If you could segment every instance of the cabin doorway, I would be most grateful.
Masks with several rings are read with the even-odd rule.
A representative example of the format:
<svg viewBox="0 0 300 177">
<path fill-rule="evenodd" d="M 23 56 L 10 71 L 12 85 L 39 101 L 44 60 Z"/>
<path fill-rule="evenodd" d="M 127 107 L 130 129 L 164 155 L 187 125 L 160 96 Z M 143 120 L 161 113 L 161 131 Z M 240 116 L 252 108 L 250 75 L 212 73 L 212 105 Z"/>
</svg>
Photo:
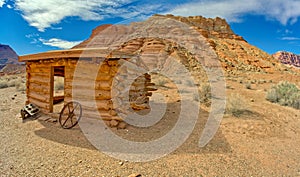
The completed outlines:
<svg viewBox="0 0 300 177">
<path fill-rule="evenodd" d="M 51 97 L 52 99 L 50 101 L 50 112 L 58 113 L 63 108 L 64 100 L 65 94 L 64 96 L 65 80 L 65 67 L 63 66 L 54 66 L 52 67 L 51 82 Z"/>
</svg>

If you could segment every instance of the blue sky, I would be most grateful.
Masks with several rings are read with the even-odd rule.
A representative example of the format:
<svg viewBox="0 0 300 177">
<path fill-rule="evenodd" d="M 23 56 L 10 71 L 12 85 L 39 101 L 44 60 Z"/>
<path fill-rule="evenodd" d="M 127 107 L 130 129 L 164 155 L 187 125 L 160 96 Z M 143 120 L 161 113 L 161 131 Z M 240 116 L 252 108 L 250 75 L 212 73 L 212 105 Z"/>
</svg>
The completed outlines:
<svg viewBox="0 0 300 177">
<path fill-rule="evenodd" d="M 229 22 L 234 32 L 242 36 L 250 43 L 258 47 L 271 54 L 281 50 L 289 51 L 300 55 L 300 35 L 299 31 L 300 27 L 300 0 L 294 0 L 204 0 L 154 0 L 150 1 L 144 0 L 140 1 L 132 0 L 29 0 L 0 0 L 0 43 L 9 45 L 20 55 L 67 48 L 71 47 L 88 38 L 94 28 L 102 24 L 110 24 L 127 23 L 133 21 L 140 21 L 156 13 L 163 14 L 171 13 L 175 15 L 188 16 L 200 15 L 213 18 L 217 16 L 224 18 Z"/>
</svg>

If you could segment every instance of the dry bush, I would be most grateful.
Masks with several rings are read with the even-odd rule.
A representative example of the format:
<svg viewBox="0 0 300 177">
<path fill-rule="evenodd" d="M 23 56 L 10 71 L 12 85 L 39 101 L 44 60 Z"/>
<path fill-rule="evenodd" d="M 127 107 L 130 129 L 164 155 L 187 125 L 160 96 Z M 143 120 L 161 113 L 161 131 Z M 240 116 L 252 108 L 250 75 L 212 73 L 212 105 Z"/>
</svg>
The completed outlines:
<svg viewBox="0 0 300 177">
<path fill-rule="evenodd" d="M 209 84 L 205 84 L 201 86 L 200 93 L 200 102 L 206 105 L 207 106 L 209 106 L 211 103 L 211 88 Z"/>
<path fill-rule="evenodd" d="M 163 76 L 157 75 L 157 77 L 153 79 L 153 84 L 154 82 L 156 86 L 157 86 L 166 87 L 164 86 L 168 83 L 168 79 L 167 78 Z"/>
<path fill-rule="evenodd" d="M 25 91 L 26 89 L 26 80 L 24 75 L 6 75 L 0 78 L 0 88 L 15 87 L 16 87 L 17 92 L 18 91 Z"/>
<path fill-rule="evenodd" d="M 245 88 L 248 89 L 252 89 L 251 83 L 249 82 L 245 84 Z"/>
<path fill-rule="evenodd" d="M 9 87 L 8 86 L 7 82 L 5 81 L 0 81 L 0 89 L 5 88 Z"/>
<path fill-rule="evenodd" d="M 232 94 L 228 97 L 226 105 L 226 113 L 230 114 L 236 117 L 239 117 L 246 112 L 249 112 L 249 108 L 248 103 L 247 103 L 245 98 L 238 94 Z"/>
<path fill-rule="evenodd" d="M 15 86 L 17 91 L 25 91 L 26 89 L 26 81 L 24 79 L 20 78 L 16 79 L 18 80 L 15 80 Z"/>
<path fill-rule="evenodd" d="M 280 105 L 284 106 L 288 106 L 293 107 L 297 109 L 300 109 L 299 103 L 300 101 L 300 90 L 295 84 L 284 81 L 285 82 L 281 82 L 276 85 L 272 86 L 272 87 L 267 93 L 266 99 L 271 102 L 280 104 Z"/>
</svg>

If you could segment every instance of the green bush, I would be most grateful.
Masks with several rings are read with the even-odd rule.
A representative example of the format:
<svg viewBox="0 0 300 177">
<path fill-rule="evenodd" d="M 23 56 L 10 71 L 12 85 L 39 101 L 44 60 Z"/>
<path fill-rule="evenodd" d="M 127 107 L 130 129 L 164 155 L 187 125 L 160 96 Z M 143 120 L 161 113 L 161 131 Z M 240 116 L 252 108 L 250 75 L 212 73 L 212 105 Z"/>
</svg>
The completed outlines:
<svg viewBox="0 0 300 177">
<path fill-rule="evenodd" d="M 299 107 L 300 97 L 300 90 L 295 84 L 284 81 L 285 82 L 281 82 L 271 88 L 267 93 L 266 99 L 271 102 L 280 104 L 280 105 L 284 106 L 288 106 L 293 107 L 297 109 L 300 109 Z"/>
</svg>

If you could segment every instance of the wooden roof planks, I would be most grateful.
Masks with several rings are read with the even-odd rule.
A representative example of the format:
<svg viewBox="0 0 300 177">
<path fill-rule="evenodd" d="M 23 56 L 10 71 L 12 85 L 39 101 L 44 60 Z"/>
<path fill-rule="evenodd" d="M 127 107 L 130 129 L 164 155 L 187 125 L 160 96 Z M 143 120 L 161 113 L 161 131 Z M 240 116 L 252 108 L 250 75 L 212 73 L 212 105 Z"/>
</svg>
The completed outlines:
<svg viewBox="0 0 300 177">
<path fill-rule="evenodd" d="M 59 50 L 50 51 L 41 53 L 25 55 L 23 56 L 19 56 L 19 62 L 32 61 L 60 58 L 82 58 L 101 57 L 110 59 L 119 58 L 130 58 L 135 55 L 134 54 L 126 52 L 115 50 L 111 50 L 108 48 L 83 48 L 79 49 Z"/>
</svg>

